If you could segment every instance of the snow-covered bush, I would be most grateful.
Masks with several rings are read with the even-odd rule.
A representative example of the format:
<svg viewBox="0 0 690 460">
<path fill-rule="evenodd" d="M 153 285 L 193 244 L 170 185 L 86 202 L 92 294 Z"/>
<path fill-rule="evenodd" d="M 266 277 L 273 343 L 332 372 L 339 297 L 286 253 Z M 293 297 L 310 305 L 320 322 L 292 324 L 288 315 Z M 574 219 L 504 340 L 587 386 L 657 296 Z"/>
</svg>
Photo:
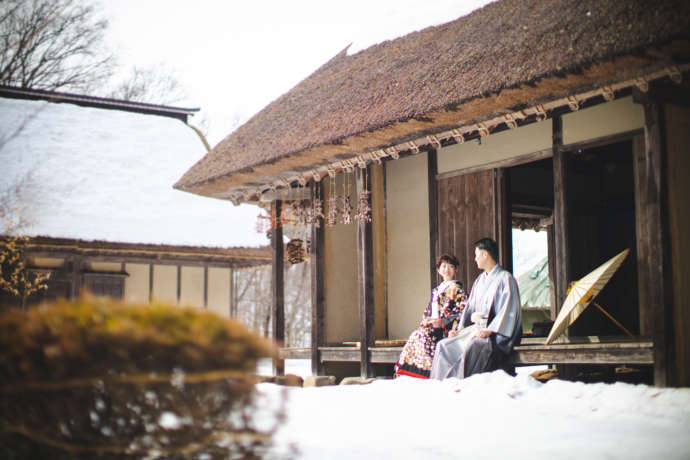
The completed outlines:
<svg viewBox="0 0 690 460">
<path fill-rule="evenodd" d="M 25 311 L 10 311 L 0 316 L 0 457 L 8 459 L 43 458 L 260 458 L 271 443 L 271 437 L 284 417 L 282 402 L 264 413 L 260 426 L 255 422 L 254 373 L 257 359 L 275 352 L 270 344 L 246 329 L 242 324 L 194 309 L 156 303 L 149 305 L 129 305 L 102 298 L 86 297 L 73 302 L 63 301 Z"/>
</svg>

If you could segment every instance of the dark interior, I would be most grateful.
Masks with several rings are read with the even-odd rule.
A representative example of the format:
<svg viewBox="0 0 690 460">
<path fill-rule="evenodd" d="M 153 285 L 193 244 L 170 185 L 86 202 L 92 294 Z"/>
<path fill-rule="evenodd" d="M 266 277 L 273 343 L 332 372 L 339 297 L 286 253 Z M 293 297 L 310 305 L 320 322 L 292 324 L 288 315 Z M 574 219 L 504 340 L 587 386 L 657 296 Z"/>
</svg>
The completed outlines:
<svg viewBox="0 0 690 460">
<path fill-rule="evenodd" d="M 632 251 L 622 265 L 595 300 L 635 335 L 639 335 L 639 320 L 637 278 L 635 222 L 635 208 L 632 141 L 623 141 L 595 148 L 581 149 L 567 153 L 567 172 L 568 252 L 570 259 L 573 281 L 578 280 L 627 247 Z M 508 168 L 508 197 L 514 223 L 516 216 L 529 216 L 552 215 L 553 205 L 553 162 L 551 158 Z M 624 332 L 591 304 L 569 329 L 569 336 L 601 336 L 624 335 Z M 550 262 L 554 254 L 549 254 Z"/>
</svg>

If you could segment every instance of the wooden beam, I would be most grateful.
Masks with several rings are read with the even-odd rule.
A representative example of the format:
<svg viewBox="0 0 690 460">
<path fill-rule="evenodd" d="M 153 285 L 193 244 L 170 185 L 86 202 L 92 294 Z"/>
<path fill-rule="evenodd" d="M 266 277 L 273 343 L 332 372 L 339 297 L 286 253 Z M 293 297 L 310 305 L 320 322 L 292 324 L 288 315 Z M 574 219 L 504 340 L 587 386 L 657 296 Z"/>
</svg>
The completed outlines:
<svg viewBox="0 0 690 460">
<path fill-rule="evenodd" d="M 642 104 L 645 116 L 645 163 L 641 189 L 645 191 L 644 201 L 640 204 L 643 214 L 637 219 L 643 219 L 646 226 L 646 241 L 647 259 L 646 268 L 647 296 L 652 322 L 652 337 L 654 344 L 654 384 L 658 386 L 672 386 L 674 382 L 674 331 L 673 326 L 672 283 L 667 212 L 666 167 L 666 135 L 665 106 L 662 97 L 657 97 L 653 86 L 646 94 L 636 89 L 632 95 L 635 102 Z"/>
<path fill-rule="evenodd" d="M 280 224 L 282 203 L 282 200 L 274 200 L 272 206 L 272 211 L 275 223 L 271 233 L 272 259 L 272 316 L 273 322 L 272 339 L 280 346 L 284 341 L 284 261 L 283 238 L 283 230 Z M 284 360 L 278 357 L 273 360 L 273 369 L 275 375 L 284 375 Z"/>
<path fill-rule="evenodd" d="M 373 256 L 373 235 L 372 224 L 359 219 L 357 223 L 357 249 L 358 271 L 358 296 L 360 323 L 360 341 L 362 345 L 360 352 L 360 372 L 362 377 L 369 377 L 373 375 L 373 369 L 371 365 L 369 350 L 374 347 L 375 339 L 375 323 Z M 356 168 L 356 193 L 358 198 L 363 189 L 370 190 L 370 182 L 367 168 Z"/>
<path fill-rule="evenodd" d="M 324 253 L 324 238 L 325 234 L 324 223 L 322 220 L 321 225 L 317 226 L 312 223 L 311 230 L 311 246 L 310 250 L 311 280 L 311 354 L 310 352 L 312 375 L 324 375 L 324 367 L 320 356 L 319 347 L 325 345 L 325 299 L 324 278 L 325 274 Z M 322 183 L 318 182 L 312 185 L 315 194 L 323 197 Z"/>
<path fill-rule="evenodd" d="M 557 116 L 552 119 L 553 133 L 553 145 L 554 207 L 554 240 L 555 256 L 552 260 L 555 264 L 555 280 L 556 284 L 555 295 L 555 314 L 557 315 L 567 295 L 568 284 L 571 280 L 570 256 L 568 250 L 568 194 L 567 171 L 567 155 L 563 148 L 562 118 Z"/>
<path fill-rule="evenodd" d="M 438 208 L 438 189 L 436 181 L 436 177 L 438 174 L 437 151 L 432 148 L 427 154 L 428 200 L 429 215 L 430 255 L 430 288 L 432 292 L 438 283 L 438 274 L 436 268 L 436 259 L 440 256 L 439 251 L 439 236 L 438 231 L 439 227 Z"/>
</svg>

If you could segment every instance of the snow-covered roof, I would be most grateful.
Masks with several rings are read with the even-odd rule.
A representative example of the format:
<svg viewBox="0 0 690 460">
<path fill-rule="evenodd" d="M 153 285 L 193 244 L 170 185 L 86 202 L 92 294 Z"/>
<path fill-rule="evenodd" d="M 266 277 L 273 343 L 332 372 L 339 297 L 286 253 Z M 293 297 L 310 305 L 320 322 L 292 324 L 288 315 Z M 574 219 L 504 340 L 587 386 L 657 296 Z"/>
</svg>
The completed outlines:
<svg viewBox="0 0 690 460">
<path fill-rule="evenodd" d="M 28 235 L 132 243 L 205 246 L 217 247 L 266 245 L 266 239 L 254 230 L 258 207 L 246 205 L 233 207 L 229 202 L 205 198 L 172 189 L 173 183 L 198 160 L 205 147 L 196 132 L 182 121 L 170 117 L 36 100 L 0 98 L 0 196 L 20 184 L 21 202 L 14 206 L 31 225 L 23 233 Z"/>
</svg>

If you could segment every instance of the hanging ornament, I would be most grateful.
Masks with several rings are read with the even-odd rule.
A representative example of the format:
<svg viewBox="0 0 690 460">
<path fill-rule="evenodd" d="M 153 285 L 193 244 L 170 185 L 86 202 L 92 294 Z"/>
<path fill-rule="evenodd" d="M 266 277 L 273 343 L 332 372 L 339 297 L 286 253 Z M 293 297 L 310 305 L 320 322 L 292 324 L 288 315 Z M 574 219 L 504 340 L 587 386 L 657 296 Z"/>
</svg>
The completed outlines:
<svg viewBox="0 0 690 460">
<path fill-rule="evenodd" d="M 372 221 L 371 214 L 370 198 L 371 192 L 367 188 L 367 179 L 366 175 L 367 173 L 366 169 L 363 169 L 363 188 L 359 195 L 359 199 L 357 213 L 355 217 L 356 220 L 366 223 L 370 223 Z"/>
<path fill-rule="evenodd" d="M 312 191 L 312 222 L 317 229 L 321 226 L 321 222 L 324 218 L 323 207 L 323 202 L 320 195 L 320 186 L 319 188 L 315 182 Z"/>
<path fill-rule="evenodd" d="M 256 224 L 256 229 L 257 233 L 266 233 L 271 230 L 270 225 L 271 217 L 266 214 L 258 214 Z"/>
<path fill-rule="evenodd" d="M 303 262 L 307 259 L 307 252 L 306 248 L 302 239 L 292 239 L 287 243 L 286 248 L 286 257 L 289 263 L 293 264 L 297 264 Z"/>
<path fill-rule="evenodd" d="M 332 227 L 337 224 L 338 210 L 338 198 L 336 193 L 335 174 L 332 170 L 329 170 L 329 186 L 330 190 L 329 195 L 327 202 L 327 208 L 326 227 Z"/>
<path fill-rule="evenodd" d="M 343 202 L 342 207 L 341 222 L 346 225 L 352 223 L 352 217 L 353 207 L 350 201 L 350 180 L 349 173 L 345 171 L 344 175 L 343 190 Z"/>
</svg>

